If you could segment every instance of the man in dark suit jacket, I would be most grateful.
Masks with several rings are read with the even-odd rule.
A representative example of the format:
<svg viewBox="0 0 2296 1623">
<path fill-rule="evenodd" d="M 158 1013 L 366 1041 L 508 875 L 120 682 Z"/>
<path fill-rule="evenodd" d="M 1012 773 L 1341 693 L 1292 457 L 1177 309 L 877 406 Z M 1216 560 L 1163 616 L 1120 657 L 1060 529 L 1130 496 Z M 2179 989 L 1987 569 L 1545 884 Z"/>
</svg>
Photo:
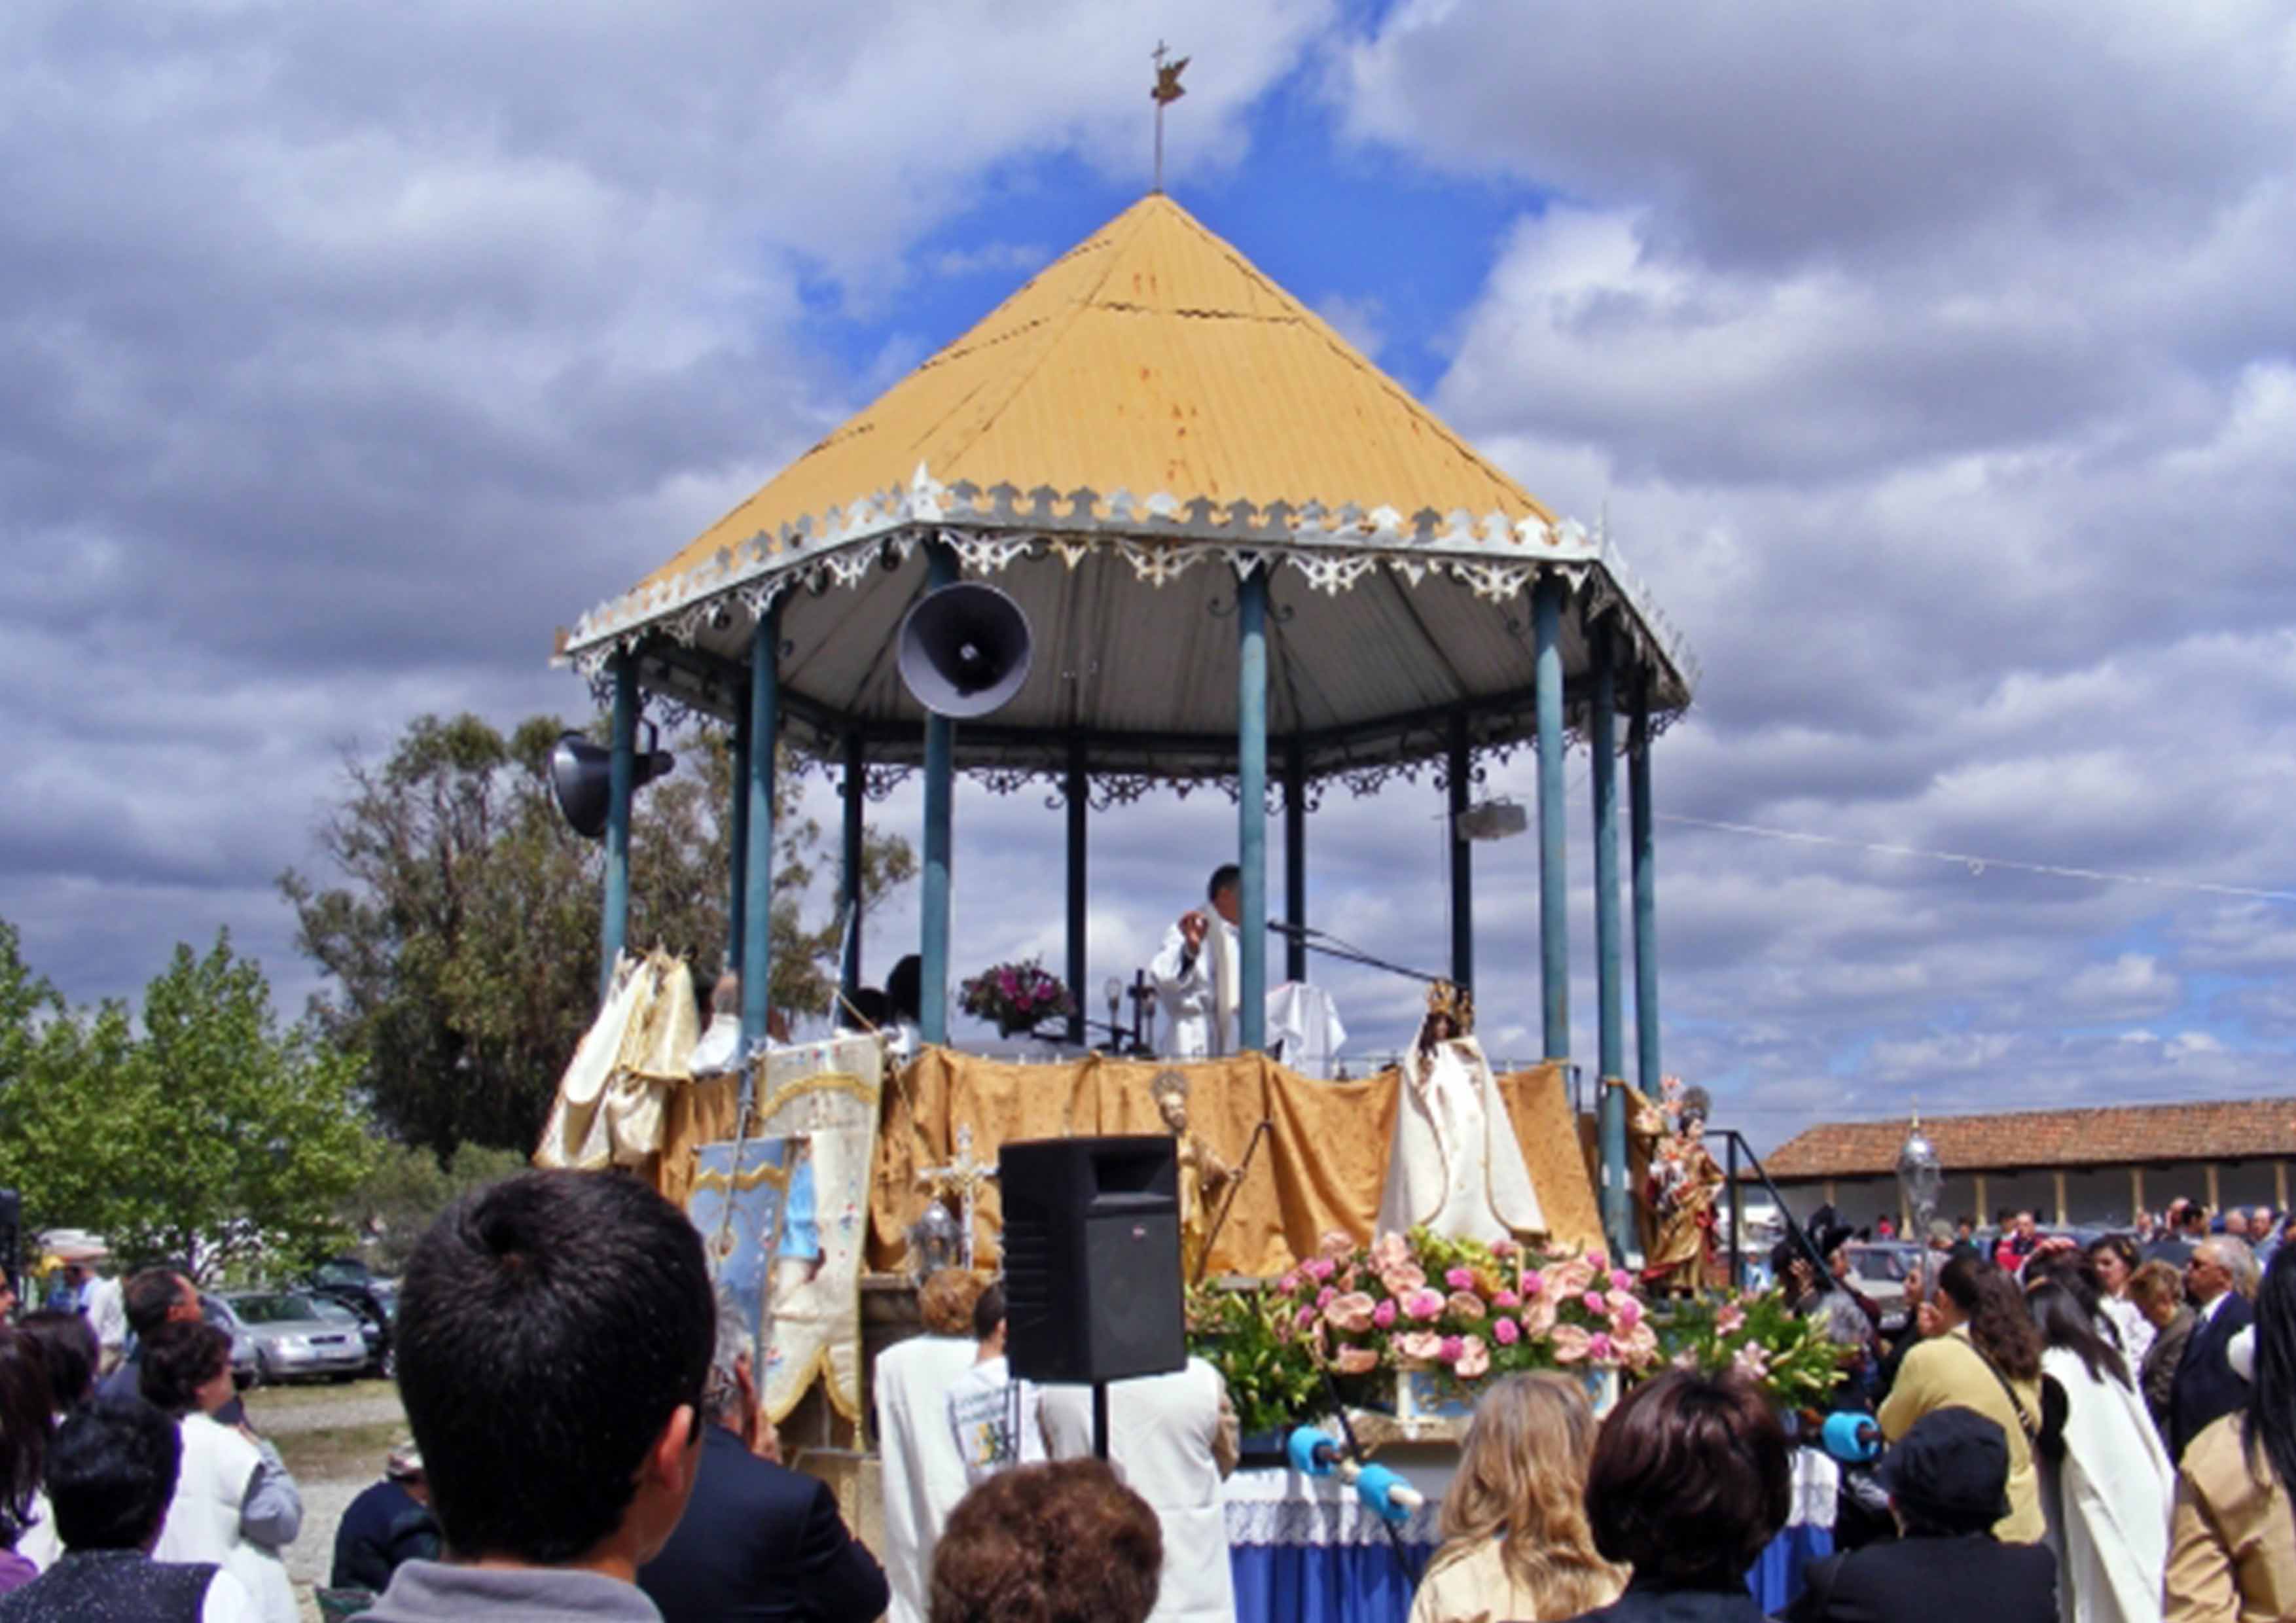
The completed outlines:
<svg viewBox="0 0 2296 1623">
<path fill-rule="evenodd" d="M 2056 1560 L 2046 1546 L 1999 1544 L 1989 1529 L 2007 1511 L 2008 1447 L 2002 1427 L 1972 1409 L 1949 1407 L 1932 1411 L 1913 1425 L 1876 1469 L 1904 1537 L 1810 1563 L 1804 1592 L 1784 1615 L 1792 1623 L 2056 1623 Z"/>
<path fill-rule="evenodd" d="M 707 1619 L 810 1619 L 824 1623 L 867 1623 L 886 1611 L 890 1592 L 880 1563 L 849 1533 L 827 1484 L 754 1455 L 747 1440 L 759 1423 L 746 1351 L 714 1365 L 704 1406 L 709 1415 L 693 1496 L 671 1540 L 637 1573 L 637 1582 L 668 1623 L 701 1623 Z"/>
<path fill-rule="evenodd" d="M 2231 1367 L 2226 1353 L 2233 1336 L 2254 1321 L 2247 1298 L 2235 1289 L 2235 1267 L 2254 1268 L 2243 1242 L 2213 1235 L 2196 1245 L 2185 1271 L 2186 1291 L 2195 1307 L 2196 1322 L 2170 1386 L 2169 1447 L 2172 1459 L 2179 1461 L 2191 1440 L 2211 1422 L 2247 1405 L 2249 1385 Z"/>
</svg>

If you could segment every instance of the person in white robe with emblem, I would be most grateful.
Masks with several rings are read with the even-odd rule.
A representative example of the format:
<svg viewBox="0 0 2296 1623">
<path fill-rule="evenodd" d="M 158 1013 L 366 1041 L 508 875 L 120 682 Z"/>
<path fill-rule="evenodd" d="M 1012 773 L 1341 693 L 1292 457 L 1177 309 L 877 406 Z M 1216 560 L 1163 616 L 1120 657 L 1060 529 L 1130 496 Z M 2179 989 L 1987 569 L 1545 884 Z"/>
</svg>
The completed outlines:
<svg viewBox="0 0 2296 1623">
<path fill-rule="evenodd" d="M 873 1391 L 881 1459 L 884 1516 L 884 1567 L 892 1591 L 889 1616 L 894 1623 L 924 1623 L 930 1610 L 930 1575 L 935 1546 L 948 1517 L 969 1487 L 965 1464 L 948 1420 L 948 1393 L 977 1361 L 972 1315 L 981 1288 L 979 1278 L 964 1270 L 947 1267 L 927 1280 L 918 1294 L 924 1332 L 885 1349 L 876 1359 Z"/>
<path fill-rule="evenodd" d="M 1215 870 L 1206 889 L 1210 910 L 1192 909 L 1179 915 L 1148 969 L 1168 1025 L 1163 1047 L 1166 1057 L 1184 1060 L 1226 1056 L 1236 1051 L 1238 1000 L 1241 979 L 1238 941 L 1241 874 L 1237 865 L 1226 863 Z"/>
<path fill-rule="evenodd" d="M 1238 1426 L 1221 1375 L 1202 1359 L 1191 1357 L 1183 1369 L 1172 1373 L 1111 1382 L 1109 1387 L 1109 1458 L 1128 1488 L 1146 1500 L 1160 1519 L 1165 1552 L 1159 1596 L 1149 1623 L 1232 1623 L 1235 1608 L 1220 1484 L 1239 1458 Z M 1092 1391 L 1088 1386 L 1045 1387 L 1040 1409 L 1047 1451 L 1056 1461 L 1092 1456 Z"/>
<path fill-rule="evenodd" d="M 1422 1225 L 1442 1238 L 1487 1242 L 1542 1234 L 1546 1225 L 1504 1097 L 1472 1032 L 1472 1000 L 1465 990 L 1438 981 L 1428 994 L 1428 1012 L 1417 1040 L 1401 1060 L 1401 1087 L 1375 1234 L 1405 1234 Z"/>
</svg>

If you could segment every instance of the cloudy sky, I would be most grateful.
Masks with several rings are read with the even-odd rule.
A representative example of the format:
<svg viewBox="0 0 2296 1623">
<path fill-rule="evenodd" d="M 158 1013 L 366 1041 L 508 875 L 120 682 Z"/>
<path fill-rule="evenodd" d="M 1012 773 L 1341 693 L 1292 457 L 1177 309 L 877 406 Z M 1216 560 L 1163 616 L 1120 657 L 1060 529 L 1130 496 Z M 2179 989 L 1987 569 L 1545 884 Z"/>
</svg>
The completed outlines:
<svg viewBox="0 0 2296 1623">
<path fill-rule="evenodd" d="M 2296 29 L 2281 5 L 1945 1 L 1884 13 L 1810 0 L 1727 6 L 1175 0 L 1143 7 L 947 0 L 814 9 L 741 4 L 401 5 L 20 0 L 0 11 L 0 669 L 16 702 L 0 797 L 0 913 L 73 998 L 133 993 L 178 941 L 228 925 L 296 1008 L 313 986 L 272 879 L 309 853 L 345 748 L 379 750 L 420 711 L 577 712 L 581 684 L 545 667 L 552 629 L 624 586 L 1146 185 L 1148 52 L 1160 36 L 1195 58 L 1170 128 L 1169 189 L 1558 509 L 1609 526 L 1703 659 L 1699 708 L 1657 756 L 1660 889 L 1668 1058 L 1764 1144 L 1822 1115 L 2234 1094 L 2294 1084 L 2296 903 L 2197 889 L 2296 889 L 2296 575 L 2285 562 L 2296 500 Z M 1326 806 L 1311 832 L 1317 922 L 1433 966 L 1448 938 L 1432 782 Z M 1094 979 L 1138 963 L 1234 825 L 1224 799 L 1114 813 L 1098 825 Z M 968 792 L 959 800 L 959 962 L 1038 950 L 1057 961 L 1057 813 Z M 1481 1003 L 1494 1050 L 1536 1050 L 1534 854 L 1521 840 L 1481 850 Z M 1345 975 L 1332 981 L 1368 1048 L 1401 1034 L 1409 994 Z M 1577 963 L 1589 962 L 1584 757 L 1572 758 Z M 2035 874 L 2012 863 L 2147 875 L 2154 886 Z M 869 942 L 881 966 L 914 926 L 893 908 Z M 1875 852 L 1873 845 L 1980 854 L 1985 866 Z M 1592 984 L 1580 976 L 1576 1047 L 1592 1053 Z M 1827 837 L 1822 845 L 1715 829 L 1715 822 Z M 1493 783 L 1530 798 L 1524 757 Z"/>
</svg>

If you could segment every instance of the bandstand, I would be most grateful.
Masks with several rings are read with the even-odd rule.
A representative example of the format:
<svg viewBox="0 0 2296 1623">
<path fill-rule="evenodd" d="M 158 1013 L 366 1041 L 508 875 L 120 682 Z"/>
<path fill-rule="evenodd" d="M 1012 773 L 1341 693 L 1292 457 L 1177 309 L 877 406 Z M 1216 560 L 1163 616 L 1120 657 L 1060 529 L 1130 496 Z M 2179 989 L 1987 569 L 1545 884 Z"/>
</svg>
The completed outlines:
<svg viewBox="0 0 2296 1623">
<path fill-rule="evenodd" d="M 638 720 L 649 695 L 729 723 L 736 757 L 731 961 L 742 971 L 744 1036 L 765 1032 L 776 746 L 841 771 L 845 899 L 855 899 L 865 795 L 922 771 L 922 1037 L 947 1041 L 953 783 L 961 771 L 1005 785 L 1046 779 L 1067 811 L 1066 981 L 1083 996 L 1090 813 L 1127 805 L 1151 784 L 1218 785 L 1239 807 L 1241 1048 L 1261 1049 L 1268 950 L 1267 818 L 1286 820 L 1280 918 L 1308 923 L 1308 814 L 1333 781 L 1359 793 L 1431 767 L 1455 815 L 1466 809 L 1483 758 L 1529 745 L 1538 757 L 1542 1025 L 1546 1059 L 1570 1060 L 1564 753 L 1575 733 L 1592 758 L 1603 1228 L 1627 1247 L 1625 963 L 1618 828 L 1618 759 L 1627 759 L 1638 1086 L 1655 1098 L 1660 1071 L 1650 745 L 1690 703 L 1696 672 L 1676 635 L 1603 537 L 1550 512 L 1180 205 L 1155 193 L 1117 216 L 617 599 L 584 614 L 559 652 L 610 699 L 612 758 L 603 948 L 610 967 L 623 948 Z M 897 632 L 920 594 L 962 578 L 992 581 L 1026 612 L 1036 648 L 1027 682 L 994 716 L 959 723 L 922 709 L 896 671 Z M 1452 980 L 1475 980 L 1472 848 L 1452 819 Z M 1305 943 L 1291 930 L 1284 971 L 1306 980 Z M 849 994 L 861 980 L 857 930 L 840 971 Z"/>
</svg>

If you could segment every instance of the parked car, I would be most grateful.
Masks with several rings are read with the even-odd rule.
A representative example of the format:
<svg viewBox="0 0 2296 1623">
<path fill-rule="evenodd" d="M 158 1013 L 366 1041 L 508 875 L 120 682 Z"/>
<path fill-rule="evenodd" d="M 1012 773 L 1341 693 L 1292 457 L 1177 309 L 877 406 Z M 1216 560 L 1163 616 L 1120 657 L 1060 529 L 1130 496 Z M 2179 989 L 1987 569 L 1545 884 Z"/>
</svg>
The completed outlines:
<svg viewBox="0 0 2296 1623">
<path fill-rule="evenodd" d="M 254 1339 L 222 1298 L 202 1293 L 200 1299 L 204 1320 L 230 1335 L 233 1378 L 235 1389 L 243 1391 L 258 1381 L 261 1373 Z"/>
<path fill-rule="evenodd" d="M 366 1354 L 365 1374 L 385 1378 L 391 1376 L 394 1368 L 390 1352 L 390 1328 L 380 1308 L 350 1293 L 315 1289 L 308 1293 L 321 1317 L 357 1326 Z"/>
<path fill-rule="evenodd" d="M 356 1321 L 325 1316 L 311 1295 L 294 1291 L 251 1291 L 232 1293 L 224 1299 L 254 1340 L 259 1377 L 264 1381 L 320 1378 L 350 1379 L 364 1372 L 370 1359 L 367 1346 Z"/>
<path fill-rule="evenodd" d="M 1922 1253 L 1922 1246 L 1904 1242 L 1852 1242 L 1846 1248 L 1853 1283 L 1882 1310 L 1882 1331 L 1893 1335 L 1907 1323 L 1905 1284 Z"/>
</svg>

